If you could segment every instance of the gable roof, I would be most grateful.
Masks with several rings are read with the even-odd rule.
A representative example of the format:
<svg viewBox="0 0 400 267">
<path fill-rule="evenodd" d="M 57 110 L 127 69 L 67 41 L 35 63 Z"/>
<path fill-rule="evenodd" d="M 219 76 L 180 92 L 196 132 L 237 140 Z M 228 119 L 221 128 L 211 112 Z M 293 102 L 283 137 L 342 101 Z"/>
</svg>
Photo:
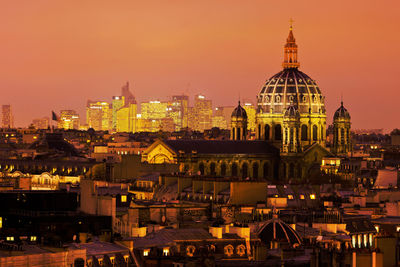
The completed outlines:
<svg viewBox="0 0 400 267">
<path fill-rule="evenodd" d="M 217 140 L 164 140 L 163 142 L 169 147 L 177 153 L 182 150 L 185 153 L 192 153 L 192 151 L 196 151 L 199 154 L 266 154 L 279 155 L 279 149 L 275 147 L 270 143 L 266 141 L 251 141 Z"/>
</svg>

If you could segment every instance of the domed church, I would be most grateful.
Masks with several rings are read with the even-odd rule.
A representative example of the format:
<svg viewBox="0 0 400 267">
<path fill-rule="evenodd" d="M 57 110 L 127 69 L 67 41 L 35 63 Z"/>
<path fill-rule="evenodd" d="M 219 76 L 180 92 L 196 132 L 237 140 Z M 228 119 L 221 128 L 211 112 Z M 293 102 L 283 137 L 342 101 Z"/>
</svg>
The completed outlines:
<svg viewBox="0 0 400 267">
<path fill-rule="evenodd" d="M 297 53 L 298 49 L 291 25 L 289 34 L 284 49 L 284 53 L 283 70 L 269 78 L 261 90 L 257 98 L 256 131 L 256 137 L 260 140 L 268 140 L 272 142 L 286 153 L 295 153 L 304 151 L 306 147 L 316 143 L 325 147 L 326 131 L 326 113 L 324 99 L 320 89 L 315 81 L 311 77 L 299 70 L 300 65 Z"/>
<path fill-rule="evenodd" d="M 320 165 L 324 157 L 336 155 L 343 155 L 351 150 L 350 133 L 350 115 L 342 105 L 334 115 L 334 143 L 330 153 L 326 148 L 326 112 L 324 98 L 315 80 L 306 74 L 299 70 L 300 65 L 297 54 L 297 46 L 291 25 L 284 50 L 283 70 L 268 79 L 257 97 L 256 128 L 256 140 L 248 140 L 248 115 L 239 102 L 231 116 L 231 127 L 230 140 L 158 140 L 142 153 L 142 160 L 151 163 L 178 163 L 182 172 L 215 177 L 227 177 L 259 180 L 285 181 L 306 179 L 315 172 L 320 172 Z"/>
</svg>

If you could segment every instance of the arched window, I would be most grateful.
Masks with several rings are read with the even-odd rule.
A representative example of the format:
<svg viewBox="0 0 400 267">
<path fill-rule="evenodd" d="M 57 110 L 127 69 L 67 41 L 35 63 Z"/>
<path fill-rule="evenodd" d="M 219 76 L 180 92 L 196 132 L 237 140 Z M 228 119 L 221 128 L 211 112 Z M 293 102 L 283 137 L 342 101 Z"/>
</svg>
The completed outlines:
<svg viewBox="0 0 400 267">
<path fill-rule="evenodd" d="M 237 138 L 235 139 L 240 140 L 241 140 L 241 128 L 238 127 L 237 130 Z"/>
<path fill-rule="evenodd" d="M 301 140 L 303 141 L 307 141 L 308 139 L 308 129 L 307 125 L 302 125 L 301 130 Z"/>
<path fill-rule="evenodd" d="M 298 164 L 297 167 L 297 176 L 298 178 L 302 178 L 302 171 L 301 164 Z"/>
<path fill-rule="evenodd" d="M 244 163 L 242 166 L 242 178 L 244 178 L 248 177 L 248 167 L 247 163 Z"/>
<path fill-rule="evenodd" d="M 286 163 L 282 163 L 283 175 L 283 179 L 286 179 L 287 177 L 287 164 Z"/>
<path fill-rule="evenodd" d="M 290 163 L 289 166 L 289 178 L 294 178 L 295 167 L 293 163 Z"/>
<path fill-rule="evenodd" d="M 83 267 L 85 266 L 85 262 L 82 258 L 78 258 L 74 260 L 74 267 Z"/>
<path fill-rule="evenodd" d="M 261 124 L 258 124 L 258 139 L 261 139 Z"/>
<path fill-rule="evenodd" d="M 210 165 L 210 174 L 214 176 L 216 175 L 216 165 L 213 161 Z"/>
<path fill-rule="evenodd" d="M 347 143 L 350 144 L 350 129 L 348 128 L 346 129 L 347 133 Z"/>
<path fill-rule="evenodd" d="M 235 163 L 233 163 L 231 169 L 232 176 L 235 177 L 238 175 L 238 171 L 237 164 Z"/>
<path fill-rule="evenodd" d="M 318 127 L 315 125 L 313 125 L 313 141 L 317 141 L 318 139 Z"/>
<path fill-rule="evenodd" d="M 226 165 L 227 164 L 223 163 L 221 165 L 221 176 L 225 176 L 226 174 Z"/>
<path fill-rule="evenodd" d="M 232 139 L 235 140 L 235 127 L 232 127 Z"/>
<path fill-rule="evenodd" d="M 280 124 L 279 124 L 277 125 L 276 125 L 274 129 L 275 129 L 275 140 L 279 141 L 282 140 L 282 129 Z"/>
<path fill-rule="evenodd" d="M 265 140 L 269 140 L 270 138 L 270 127 L 267 123 L 265 126 L 265 127 L 264 131 L 265 130 L 264 134 L 265 136 Z"/>
<path fill-rule="evenodd" d="M 258 178 L 258 170 L 259 168 L 258 163 L 254 163 L 253 166 L 253 178 Z"/>
<path fill-rule="evenodd" d="M 199 170 L 201 175 L 204 175 L 204 165 L 205 164 L 201 163 L 199 165 Z"/>
<path fill-rule="evenodd" d="M 267 163 L 264 163 L 263 168 L 263 176 L 264 178 L 268 178 L 269 176 L 269 163 L 265 162 Z"/>
</svg>

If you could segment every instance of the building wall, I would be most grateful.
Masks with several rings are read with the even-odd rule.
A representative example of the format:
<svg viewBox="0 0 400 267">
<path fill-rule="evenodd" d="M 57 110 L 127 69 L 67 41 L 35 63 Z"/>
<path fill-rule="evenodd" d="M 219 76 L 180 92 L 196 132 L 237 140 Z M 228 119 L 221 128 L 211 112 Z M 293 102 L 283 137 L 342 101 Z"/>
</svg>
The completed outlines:
<svg viewBox="0 0 400 267">
<path fill-rule="evenodd" d="M 258 202 L 265 202 L 267 199 L 267 182 L 231 182 L 230 191 L 230 203 L 234 205 L 243 204 L 255 204 Z"/>
</svg>

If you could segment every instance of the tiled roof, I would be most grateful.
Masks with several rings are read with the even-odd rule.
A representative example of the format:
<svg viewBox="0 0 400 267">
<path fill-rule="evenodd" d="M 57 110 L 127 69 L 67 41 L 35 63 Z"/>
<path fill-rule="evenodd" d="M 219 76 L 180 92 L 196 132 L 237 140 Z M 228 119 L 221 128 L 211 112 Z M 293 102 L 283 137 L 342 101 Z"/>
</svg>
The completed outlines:
<svg viewBox="0 0 400 267">
<path fill-rule="evenodd" d="M 155 246 L 159 247 L 164 246 L 168 246 L 178 241 L 193 240 L 204 240 L 213 239 L 215 238 L 204 229 L 162 229 L 162 230 L 148 234 L 146 237 L 134 239 L 134 248 L 153 247 Z"/>
</svg>

